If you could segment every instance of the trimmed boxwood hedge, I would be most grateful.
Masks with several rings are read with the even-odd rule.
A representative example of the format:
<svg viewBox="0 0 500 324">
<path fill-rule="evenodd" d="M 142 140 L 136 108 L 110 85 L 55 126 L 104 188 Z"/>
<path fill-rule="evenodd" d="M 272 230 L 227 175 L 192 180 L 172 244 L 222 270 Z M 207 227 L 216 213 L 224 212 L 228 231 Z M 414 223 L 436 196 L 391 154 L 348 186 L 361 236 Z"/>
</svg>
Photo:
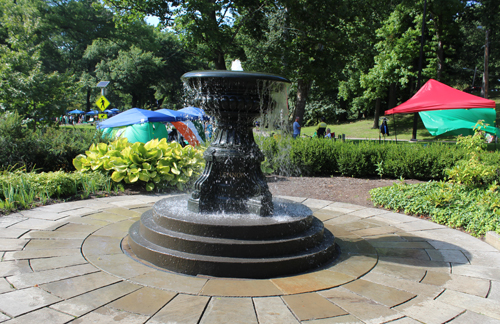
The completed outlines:
<svg viewBox="0 0 500 324">
<path fill-rule="evenodd" d="M 466 156 L 465 150 L 455 145 L 438 143 L 426 144 L 406 144 L 390 142 L 365 141 L 359 142 L 346 142 L 315 138 L 299 138 L 295 140 L 291 138 L 259 137 L 256 140 L 276 174 L 292 176 L 319 176 L 340 175 L 356 177 L 369 177 L 400 178 L 426 180 L 438 180 L 445 179 L 444 169 L 452 167 L 455 163 Z M 498 164 L 500 160 L 500 151 L 483 153 L 482 162 L 490 164 Z"/>
</svg>

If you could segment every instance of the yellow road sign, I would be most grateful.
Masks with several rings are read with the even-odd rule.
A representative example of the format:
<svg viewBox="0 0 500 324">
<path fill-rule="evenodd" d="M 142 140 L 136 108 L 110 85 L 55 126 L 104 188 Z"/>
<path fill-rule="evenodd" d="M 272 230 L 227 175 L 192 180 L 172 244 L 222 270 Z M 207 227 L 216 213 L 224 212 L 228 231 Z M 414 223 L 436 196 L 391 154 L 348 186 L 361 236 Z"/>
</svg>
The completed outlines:
<svg viewBox="0 0 500 324">
<path fill-rule="evenodd" d="M 107 114 L 98 114 L 98 118 L 101 119 L 107 119 L 108 118 Z"/>
<path fill-rule="evenodd" d="M 104 111 L 110 104 L 110 102 L 102 95 L 97 99 L 96 103 L 97 107 L 102 111 Z"/>
</svg>

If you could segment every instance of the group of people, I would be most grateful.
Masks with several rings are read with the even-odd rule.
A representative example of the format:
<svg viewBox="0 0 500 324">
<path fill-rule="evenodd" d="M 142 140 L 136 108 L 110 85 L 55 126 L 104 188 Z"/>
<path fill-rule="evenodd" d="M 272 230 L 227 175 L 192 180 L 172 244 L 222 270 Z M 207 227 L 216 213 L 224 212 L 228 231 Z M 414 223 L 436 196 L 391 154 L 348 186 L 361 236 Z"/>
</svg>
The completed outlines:
<svg viewBox="0 0 500 324">
<path fill-rule="evenodd" d="M 60 116 L 57 121 L 61 125 L 74 125 L 78 123 L 79 125 L 84 119 L 84 115 L 72 116 L 74 115 L 63 115 L 65 116 Z"/>
<path fill-rule="evenodd" d="M 321 117 L 321 122 L 317 125 L 316 130 L 316 136 L 319 137 L 329 138 L 333 138 L 335 137 L 335 133 L 331 133 L 331 132 L 330 128 L 327 128 L 327 125 L 324 117 Z M 293 137 L 294 139 L 300 136 L 301 128 L 299 121 L 300 121 L 300 117 L 296 117 L 295 121 L 293 124 Z"/>
</svg>

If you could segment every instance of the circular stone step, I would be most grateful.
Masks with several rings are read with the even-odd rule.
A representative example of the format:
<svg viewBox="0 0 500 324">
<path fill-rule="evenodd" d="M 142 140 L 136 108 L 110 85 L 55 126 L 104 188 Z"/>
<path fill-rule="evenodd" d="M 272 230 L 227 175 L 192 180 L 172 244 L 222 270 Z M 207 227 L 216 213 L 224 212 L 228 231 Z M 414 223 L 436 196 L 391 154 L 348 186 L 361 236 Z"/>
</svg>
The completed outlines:
<svg viewBox="0 0 500 324">
<path fill-rule="evenodd" d="M 320 243 L 323 238 L 324 227 L 322 222 L 314 217 L 310 227 L 304 231 L 290 236 L 282 236 L 258 240 L 212 237 L 194 235 L 181 232 L 177 232 L 157 225 L 151 211 L 148 211 L 142 217 L 139 229 L 139 235 L 150 242 L 160 246 L 167 246 L 171 249 L 189 253 L 218 256 L 240 257 L 245 258 L 268 257 L 293 254 L 300 250 L 312 248 Z"/>
<path fill-rule="evenodd" d="M 220 277 L 251 278 L 268 278 L 304 272 L 318 267 L 332 260 L 337 254 L 334 236 L 324 228 L 322 222 L 312 216 L 312 211 L 304 205 L 282 199 L 273 200 L 275 214 L 271 217 L 243 214 L 198 214 L 187 211 L 187 196 L 178 196 L 164 199 L 154 205 L 153 210 L 143 214 L 141 220 L 132 225 L 129 231 L 129 243 L 132 250 L 137 257 L 169 270 L 190 275 L 204 275 Z"/>
</svg>

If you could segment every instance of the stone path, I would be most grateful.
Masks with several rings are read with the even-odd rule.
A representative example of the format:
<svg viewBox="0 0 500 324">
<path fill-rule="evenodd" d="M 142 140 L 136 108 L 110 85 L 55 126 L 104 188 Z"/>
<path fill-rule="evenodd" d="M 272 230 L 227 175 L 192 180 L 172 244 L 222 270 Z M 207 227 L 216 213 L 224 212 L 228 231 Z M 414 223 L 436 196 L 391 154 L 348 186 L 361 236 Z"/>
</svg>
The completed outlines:
<svg viewBox="0 0 500 324">
<path fill-rule="evenodd" d="M 306 204 L 334 235 L 342 251 L 341 257 L 333 263 L 310 273 L 266 280 L 249 280 L 186 276 L 160 270 L 153 266 L 140 263 L 128 255 L 127 230 L 154 202 L 166 196 L 148 196 L 142 195 L 102 198 L 47 206 L 0 217 L 0 322 L 5 323 L 203 323 L 315 323 L 319 324 L 336 323 L 500 323 L 500 252 L 488 244 L 461 232 L 423 220 L 384 210 L 328 201 L 291 197 L 282 197 Z"/>
</svg>

